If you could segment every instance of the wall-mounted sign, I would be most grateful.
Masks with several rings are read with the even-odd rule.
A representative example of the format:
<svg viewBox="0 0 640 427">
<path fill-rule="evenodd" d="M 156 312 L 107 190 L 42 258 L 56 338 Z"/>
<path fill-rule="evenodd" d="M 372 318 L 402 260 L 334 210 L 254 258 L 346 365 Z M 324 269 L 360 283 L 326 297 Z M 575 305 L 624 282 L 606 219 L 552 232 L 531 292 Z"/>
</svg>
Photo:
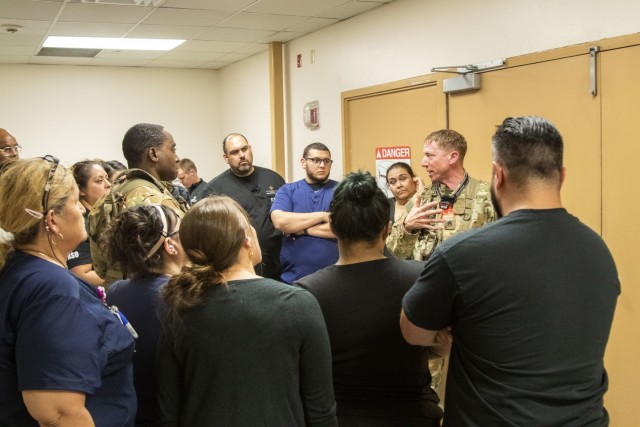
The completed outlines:
<svg viewBox="0 0 640 427">
<path fill-rule="evenodd" d="M 407 146 L 397 146 L 393 147 L 379 147 L 375 148 L 376 162 L 376 178 L 378 185 L 385 193 L 388 197 L 392 197 L 391 192 L 387 189 L 386 182 L 386 174 L 388 167 L 397 162 L 403 162 L 410 165 L 411 155 L 411 147 Z"/>
<path fill-rule="evenodd" d="M 303 119 L 304 123 L 309 129 L 313 130 L 319 128 L 319 116 L 318 118 L 319 110 L 319 101 L 311 101 L 304 105 L 303 112 Z"/>
</svg>

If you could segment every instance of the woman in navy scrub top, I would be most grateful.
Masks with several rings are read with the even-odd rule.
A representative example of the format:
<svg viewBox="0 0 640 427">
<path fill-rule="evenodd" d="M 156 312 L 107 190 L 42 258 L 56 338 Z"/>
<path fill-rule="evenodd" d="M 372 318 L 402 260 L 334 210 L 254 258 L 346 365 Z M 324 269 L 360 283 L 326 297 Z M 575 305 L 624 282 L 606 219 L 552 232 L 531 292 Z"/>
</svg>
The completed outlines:
<svg viewBox="0 0 640 427">
<path fill-rule="evenodd" d="M 104 304 L 101 290 L 80 279 L 66 269 L 67 254 L 87 238 L 83 218 L 84 208 L 79 200 L 79 190 L 70 172 L 53 155 L 42 158 L 15 161 L 5 168 L 0 176 L 0 403 L 0 426 L 72 425 L 113 427 L 133 426 L 136 410 L 136 399 L 133 385 L 131 360 L 134 350 L 134 339 L 123 323 L 124 319 Z"/>
</svg>

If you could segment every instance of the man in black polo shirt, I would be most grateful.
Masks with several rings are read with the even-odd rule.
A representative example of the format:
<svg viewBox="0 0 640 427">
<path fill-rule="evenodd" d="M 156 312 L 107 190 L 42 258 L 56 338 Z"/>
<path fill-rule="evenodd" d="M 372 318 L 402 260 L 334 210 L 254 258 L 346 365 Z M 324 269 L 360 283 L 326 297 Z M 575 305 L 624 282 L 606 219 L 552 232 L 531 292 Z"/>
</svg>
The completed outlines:
<svg viewBox="0 0 640 427">
<path fill-rule="evenodd" d="M 279 280 L 281 271 L 280 262 L 281 233 L 276 230 L 271 221 L 269 213 L 271 205 L 277 191 L 285 182 L 281 176 L 272 170 L 253 165 L 253 156 L 251 146 L 243 135 L 237 133 L 233 133 L 226 136 L 223 141 L 223 158 L 230 168 L 213 179 L 204 190 L 202 197 L 214 194 L 226 195 L 232 198 L 246 210 L 257 233 L 262 253 L 262 263 L 256 266 L 256 273 L 262 276 Z"/>
</svg>

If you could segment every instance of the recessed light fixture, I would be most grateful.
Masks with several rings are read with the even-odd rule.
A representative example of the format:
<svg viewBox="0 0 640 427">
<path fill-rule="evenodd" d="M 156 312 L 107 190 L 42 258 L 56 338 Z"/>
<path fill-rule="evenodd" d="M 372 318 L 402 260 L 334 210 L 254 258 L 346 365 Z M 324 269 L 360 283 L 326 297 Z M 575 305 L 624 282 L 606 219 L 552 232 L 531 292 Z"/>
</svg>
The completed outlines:
<svg viewBox="0 0 640 427">
<path fill-rule="evenodd" d="M 148 50 L 169 51 L 181 44 L 186 40 L 170 39 L 151 39 L 129 38 L 111 38 L 89 37 L 48 36 L 42 47 L 71 48 L 102 49 L 127 50 Z"/>
</svg>

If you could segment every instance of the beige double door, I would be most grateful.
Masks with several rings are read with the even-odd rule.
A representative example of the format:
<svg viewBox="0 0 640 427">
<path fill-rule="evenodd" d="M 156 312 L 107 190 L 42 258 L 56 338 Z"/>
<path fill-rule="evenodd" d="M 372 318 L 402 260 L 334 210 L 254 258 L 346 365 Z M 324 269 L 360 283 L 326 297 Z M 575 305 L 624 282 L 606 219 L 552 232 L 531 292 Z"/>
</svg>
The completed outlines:
<svg viewBox="0 0 640 427">
<path fill-rule="evenodd" d="M 508 116 L 538 115 L 553 121 L 565 140 L 565 165 L 568 173 L 562 192 L 563 204 L 569 211 L 603 236 L 616 259 L 623 290 L 620 297 L 605 361 L 610 377 L 610 390 L 606 397 L 606 404 L 614 426 L 631 426 L 636 424 L 635 407 L 640 400 L 640 366 L 636 361 L 640 352 L 640 282 L 640 223 L 634 216 L 640 209 L 640 186 L 635 178 L 640 155 L 640 79 L 640 49 L 638 37 L 628 37 L 619 42 L 609 40 L 597 55 L 596 68 L 597 95 L 592 95 L 592 62 L 587 45 L 568 49 L 563 57 L 562 51 L 508 61 L 509 68 L 482 73 L 482 90 L 446 96 L 442 93 L 441 80 L 452 75 L 430 77 L 436 82 L 415 90 L 410 87 L 388 91 L 376 89 L 354 91 L 343 95 L 345 171 L 361 168 L 375 171 L 374 146 L 410 145 L 412 149 L 412 164 L 416 172 L 420 167 L 422 140 L 430 132 L 447 126 L 464 134 L 469 145 L 465 166 L 472 176 L 489 181 L 491 173 L 491 137 L 497 126 Z"/>
</svg>

